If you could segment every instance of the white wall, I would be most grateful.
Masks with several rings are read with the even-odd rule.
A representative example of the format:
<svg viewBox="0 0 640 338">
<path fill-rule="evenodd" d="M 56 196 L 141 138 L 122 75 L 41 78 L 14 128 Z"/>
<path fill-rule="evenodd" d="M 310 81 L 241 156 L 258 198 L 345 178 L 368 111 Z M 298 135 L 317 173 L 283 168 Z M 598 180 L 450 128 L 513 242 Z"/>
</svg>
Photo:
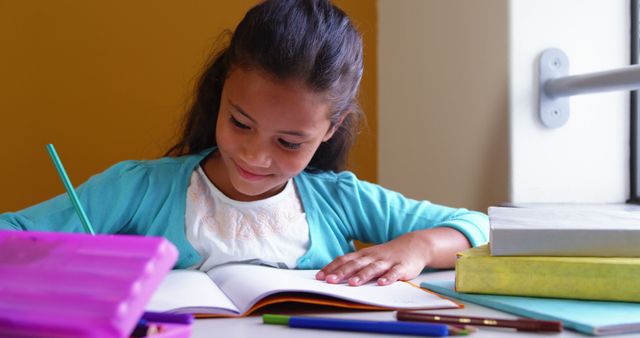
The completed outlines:
<svg viewBox="0 0 640 338">
<path fill-rule="evenodd" d="M 571 98 L 571 116 L 566 126 L 556 130 L 546 129 L 539 123 L 537 115 L 537 58 L 544 49 L 551 47 L 562 48 L 568 55 L 571 63 L 570 75 L 627 66 L 629 58 L 629 0 L 379 0 L 378 74 L 379 78 L 379 183 L 412 196 L 440 203 L 477 209 L 503 202 L 585 202 L 602 203 L 623 202 L 628 196 L 629 115 L 628 110 L 628 93 L 593 94 Z"/>
<path fill-rule="evenodd" d="M 508 72 L 508 15 L 507 0 L 379 0 L 378 5 L 379 20 L 378 67 L 378 100 L 379 183 L 412 197 L 430 200 L 437 203 L 483 210 L 489 205 L 507 201 L 508 195 L 508 119 Z"/>
<path fill-rule="evenodd" d="M 568 123 L 559 129 L 547 129 L 539 122 L 537 112 L 537 59 L 543 50 L 553 47 L 562 49 L 569 57 L 571 75 L 622 67 L 629 64 L 630 24 L 630 5 L 628 0 L 511 0 L 509 13 L 510 21 L 509 53 L 510 57 L 509 79 L 510 83 L 510 114 L 511 200 L 516 203 L 531 202 L 555 202 L 608 203 L 624 202 L 628 197 L 629 175 L 629 120 L 628 93 L 611 93 L 574 96 L 570 100 L 571 111 Z"/>
</svg>

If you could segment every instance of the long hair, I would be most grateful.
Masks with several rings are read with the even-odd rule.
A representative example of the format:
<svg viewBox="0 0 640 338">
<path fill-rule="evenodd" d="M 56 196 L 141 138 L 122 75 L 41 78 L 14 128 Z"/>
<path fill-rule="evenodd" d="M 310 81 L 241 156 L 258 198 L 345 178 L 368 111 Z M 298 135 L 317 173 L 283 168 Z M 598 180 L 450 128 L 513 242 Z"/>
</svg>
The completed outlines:
<svg viewBox="0 0 640 338">
<path fill-rule="evenodd" d="M 328 141 L 321 143 L 305 171 L 341 170 L 345 166 L 349 150 L 353 144 L 363 115 L 357 102 L 357 93 L 363 70 L 362 49 L 362 39 L 346 14 L 327 0 L 267 0 L 249 10 L 232 35 L 229 45 L 213 56 L 198 82 L 193 102 L 184 120 L 181 138 L 166 154 L 175 156 L 195 153 L 216 145 L 215 131 L 222 90 L 226 79 L 232 67 L 246 67 L 263 71 L 282 81 L 293 80 L 299 81 L 311 90 L 325 94 L 330 101 L 331 112 L 330 119 L 332 127 L 336 127 L 335 133 Z"/>
</svg>

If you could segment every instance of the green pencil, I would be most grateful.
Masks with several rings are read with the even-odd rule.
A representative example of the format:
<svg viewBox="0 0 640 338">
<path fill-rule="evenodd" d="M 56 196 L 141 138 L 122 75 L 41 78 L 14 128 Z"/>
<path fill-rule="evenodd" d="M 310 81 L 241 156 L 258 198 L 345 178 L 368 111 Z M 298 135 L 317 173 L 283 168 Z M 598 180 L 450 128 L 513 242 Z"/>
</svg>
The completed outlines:
<svg viewBox="0 0 640 338">
<path fill-rule="evenodd" d="M 60 159 L 58 156 L 54 147 L 52 144 L 48 144 L 47 147 L 48 152 L 55 166 L 70 199 L 81 221 L 85 231 L 93 235 L 95 235 L 93 228 L 83 208 L 82 207 L 73 187 L 68 177 Z"/>
</svg>

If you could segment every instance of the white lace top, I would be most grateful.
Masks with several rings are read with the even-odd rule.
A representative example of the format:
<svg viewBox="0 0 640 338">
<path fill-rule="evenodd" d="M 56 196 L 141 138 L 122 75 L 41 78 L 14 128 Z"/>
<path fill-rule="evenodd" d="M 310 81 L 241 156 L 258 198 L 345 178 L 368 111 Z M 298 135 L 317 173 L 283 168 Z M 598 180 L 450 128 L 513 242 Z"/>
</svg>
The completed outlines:
<svg viewBox="0 0 640 338">
<path fill-rule="evenodd" d="M 206 271 L 218 265 L 234 262 L 262 264 L 283 268 L 295 268 L 297 259 L 305 253 L 309 245 L 309 237 L 308 224 L 292 179 L 288 181 L 284 190 L 276 195 L 263 200 L 247 202 L 233 200 L 227 197 L 210 182 L 200 166 L 193 172 L 187 194 L 185 224 L 187 239 L 203 258 L 201 262 L 192 268 Z"/>
</svg>

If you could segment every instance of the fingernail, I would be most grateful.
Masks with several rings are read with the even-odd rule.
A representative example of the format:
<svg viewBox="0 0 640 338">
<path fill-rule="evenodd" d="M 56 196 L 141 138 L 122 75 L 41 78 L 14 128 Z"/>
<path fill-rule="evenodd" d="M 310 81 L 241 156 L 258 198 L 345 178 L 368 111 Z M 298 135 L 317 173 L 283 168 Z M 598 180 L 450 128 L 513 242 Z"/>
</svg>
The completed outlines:
<svg viewBox="0 0 640 338">
<path fill-rule="evenodd" d="M 326 281 L 332 283 L 336 283 L 338 280 L 338 276 L 334 274 L 331 274 L 326 276 Z"/>
<path fill-rule="evenodd" d="M 325 275 L 324 272 L 320 271 L 316 274 L 316 279 L 322 280 L 325 279 Z"/>
<path fill-rule="evenodd" d="M 353 277 L 349 279 L 349 284 L 352 285 L 358 285 L 360 283 L 361 279 L 360 277 Z"/>
<path fill-rule="evenodd" d="M 384 277 L 382 277 L 378 279 L 378 284 L 380 284 L 384 285 L 388 283 L 388 279 Z"/>
</svg>

